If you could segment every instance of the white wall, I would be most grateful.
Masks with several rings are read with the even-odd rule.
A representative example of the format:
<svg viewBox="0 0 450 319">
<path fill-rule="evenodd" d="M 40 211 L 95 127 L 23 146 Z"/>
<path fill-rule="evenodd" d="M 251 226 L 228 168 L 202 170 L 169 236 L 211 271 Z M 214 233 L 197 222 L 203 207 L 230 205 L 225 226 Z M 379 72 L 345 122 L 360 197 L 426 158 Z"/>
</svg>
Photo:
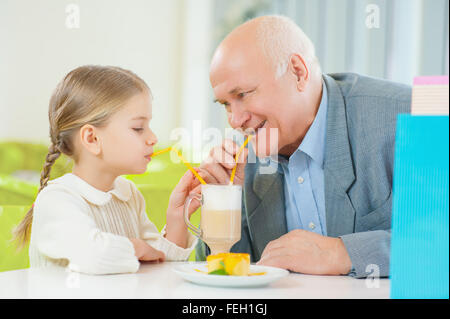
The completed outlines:
<svg viewBox="0 0 450 319">
<path fill-rule="evenodd" d="M 181 104 L 187 108 L 186 102 L 181 103 L 184 96 L 191 102 L 194 112 L 202 113 L 206 106 L 205 87 L 191 85 L 190 94 L 183 90 L 183 86 L 190 78 L 188 73 L 193 72 L 195 81 L 204 76 L 209 62 L 203 55 L 195 56 L 197 46 L 193 43 L 184 41 L 186 16 L 185 8 L 189 3 L 191 24 L 197 20 L 197 30 L 207 23 L 203 15 L 210 16 L 209 12 L 195 10 L 195 5 L 199 5 L 208 0 L 140 0 L 122 1 L 100 0 L 47 0 L 43 1 L 4 0 L 0 2 L 0 139 L 15 139 L 48 142 L 48 103 L 52 90 L 65 74 L 75 67 L 86 64 L 115 65 L 130 69 L 143 78 L 151 88 L 154 96 L 153 120 L 151 125 L 162 143 L 168 142 L 170 131 L 175 127 L 186 124 L 179 119 L 187 113 L 181 113 Z M 78 5 L 80 12 L 80 27 L 72 29 L 66 27 L 66 6 L 71 3 Z M 204 32 L 188 39 L 200 41 L 202 49 L 210 39 L 209 32 Z M 183 69 L 181 61 L 195 63 L 188 69 Z M 198 98 L 197 103 L 193 103 L 195 94 Z M 204 62 L 195 64 L 200 59 Z M 197 94 L 203 94 L 203 99 Z"/>
</svg>

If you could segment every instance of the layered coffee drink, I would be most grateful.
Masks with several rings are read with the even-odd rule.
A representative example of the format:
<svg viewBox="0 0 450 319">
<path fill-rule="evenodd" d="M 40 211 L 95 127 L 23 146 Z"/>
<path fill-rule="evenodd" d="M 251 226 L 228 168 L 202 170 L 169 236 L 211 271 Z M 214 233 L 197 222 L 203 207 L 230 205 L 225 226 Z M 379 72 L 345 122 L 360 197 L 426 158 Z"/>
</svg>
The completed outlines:
<svg viewBox="0 0 450 319">
<path fill-rule="evenodd" d="M 211 254 L 224 253 L 229 252 L 232 246 L 241 239 L 241 212 L 242 188 L 238 185 L 209 185 L 202 185 L 201 189 L 202 193 L 201 198 L 202 203 L 201 212 L 200 230 L 198 232 L 199 237 L 208 245 L 211 250 Z"/>
<path fill-rule="evenodd" d="M 241 239 L 241 186 L 219 185 L 212 185 L 215 187 L 203 187 L 202 192 L 203 202 L 202 206 L 200 228 L 202 232 L 202 240 L 209 246 L 212 254 L 229 252 L 232 246 Z"/>
<path fill-rule="evenodd" d="M 234 244 L 240 240 L 241 232 L 241 212 L 238 210 L 202 210 L 201 223 L 200 227 L 202 231 L 202 239 L 210 248 L 212 254 L 228 252 Z"/>
</svg>

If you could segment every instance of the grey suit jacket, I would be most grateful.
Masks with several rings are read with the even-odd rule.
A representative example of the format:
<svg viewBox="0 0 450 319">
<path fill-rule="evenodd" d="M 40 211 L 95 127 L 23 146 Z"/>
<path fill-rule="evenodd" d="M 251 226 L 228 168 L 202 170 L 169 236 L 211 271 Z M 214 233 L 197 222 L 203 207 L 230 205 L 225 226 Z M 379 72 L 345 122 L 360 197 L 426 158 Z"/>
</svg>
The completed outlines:
<svg viewBox="0 0 450 319">
<path fill-rule="evenodd" d="M 390 236 L 394 147 L 397 113 L 410 113 L 411 97 L 411 88 L 405 85 L 349 73 L 323 75 L 328 95 L 328 102 L 324 173 L 326 218 L 327 236 L 342 238 L 355 270 L 350 274 L 360 278 L 370 275 L 389 276 Z M 245 170 L 245 180 L 243 188 L 242 223 L 242 233 L 241 240 L 233 246 L 232 251 L 250 253 L 252 262 L 258 261 L 266 245 L 271 241 L 287 233 L 283 179 L 283 175 L 278 172 L 271 174 L 261 174 L 262 162 L 256 159 L 256 163 L 247 163 Z M 197 260 L 204 260 L 209 251 L 206 245 L 200 241 L 197 247 Z"/>
</svg>

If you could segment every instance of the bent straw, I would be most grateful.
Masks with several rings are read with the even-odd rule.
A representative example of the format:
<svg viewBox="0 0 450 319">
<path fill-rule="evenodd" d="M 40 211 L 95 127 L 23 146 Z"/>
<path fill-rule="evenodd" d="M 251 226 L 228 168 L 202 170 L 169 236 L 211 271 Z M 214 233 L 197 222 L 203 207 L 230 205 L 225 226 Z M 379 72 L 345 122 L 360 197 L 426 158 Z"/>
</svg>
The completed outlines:
<svg viewBox="0 0 450 319">
<path fill-rule="evenodd" d="M 181 154 L 176 148 L 172 147 L 168 147 L 168 148 L 158 151 L 152 154 L 151 157 L 157 156 L 170 151 L 175 151 L 178 156 L 184 164 L 194 175 L 202 184 L 206 184 L 206 183 L 203 179 L 195 170 L 190 164 L 191 163 L 187 162 Z"/>
<path fill-rule="evenodd" d="M 245 141 L 241 146 L 238 152 L 235 157 L 235 161 L 236 163 L 232 170 L 232 173 L 231 173 L 229 185 L 233 185 L 233 183 L 236 172 L 238 161 L 238 159 L 241 153 L 250 140 L 253 136 L 254 135 L 249 135 Z"/>
<path fill-rule="evenodd" d="M 156 152 L 155 152 L 150 156 L 152 157 L 157 156 L 170 151 L 173 149 L 170 147 L 167 148 Z"/>
</svg>

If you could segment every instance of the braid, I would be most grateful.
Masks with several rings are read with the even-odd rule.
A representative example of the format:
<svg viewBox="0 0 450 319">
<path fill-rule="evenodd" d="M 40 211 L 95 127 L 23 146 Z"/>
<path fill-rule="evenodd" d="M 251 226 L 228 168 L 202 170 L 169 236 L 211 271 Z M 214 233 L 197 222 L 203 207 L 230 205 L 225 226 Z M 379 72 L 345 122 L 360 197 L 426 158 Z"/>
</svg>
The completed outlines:
<svg viewBox="0 0 450 319">
<path fill-rule="evenodd" d="M 30 238 L 31 228 L 33 216 L 34 203 L 21 222 L 13 231 L 13 237 L 12 241 L 18 241 L 18 249 L 23 248 Z M 50 172 L 53 165 L 56 160 L 61 154 L 58 144 L 51 143 L 41 174 L 40 183 L 38 194 L 47 186 L 48 181 L 50 177 Z"/>
<path fill-rule="evenodd" d="M 39 193 L 47 184 L 50 177 L 50 172 L 52 167 L 56 160 L 56 159 L 60 157 L 61 153 L 58 146 L 52 143 L 49 148 L 49 149 L 43 168 L 42 173 L 41 171 L 40 186 L 38 191 L 38 195 Z M 61 143 L 56 143 L 59 144 Z"/>
</svg>

